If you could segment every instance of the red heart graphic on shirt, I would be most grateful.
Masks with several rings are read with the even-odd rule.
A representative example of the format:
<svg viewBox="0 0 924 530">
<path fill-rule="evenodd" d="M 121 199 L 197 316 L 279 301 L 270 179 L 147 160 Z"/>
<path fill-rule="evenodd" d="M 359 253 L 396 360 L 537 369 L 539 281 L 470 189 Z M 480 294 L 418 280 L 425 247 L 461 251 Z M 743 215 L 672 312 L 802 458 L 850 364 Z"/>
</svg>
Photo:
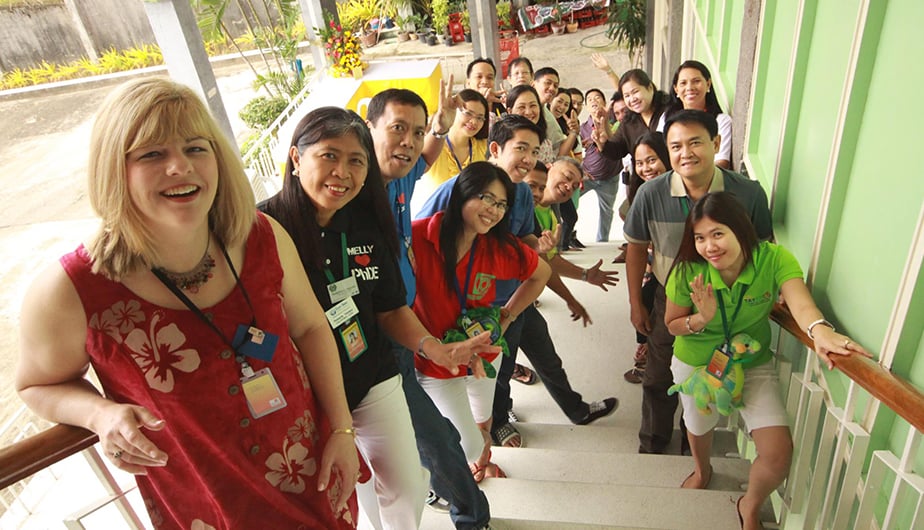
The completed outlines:
<svg viewBox="0 0 924 530">
<path fill-rule="evenodd" d="M 401 193 L 397 199 L 399 204 L 405 204 L 406 202 L 404 193 Z"/>
<path fill-rule="evenodd" d="M 356 263 L 363 267 L 368 266 L 371 260 L 369 255 L 358 255 L 354 257 L 354 259 Z"/>
</svg>

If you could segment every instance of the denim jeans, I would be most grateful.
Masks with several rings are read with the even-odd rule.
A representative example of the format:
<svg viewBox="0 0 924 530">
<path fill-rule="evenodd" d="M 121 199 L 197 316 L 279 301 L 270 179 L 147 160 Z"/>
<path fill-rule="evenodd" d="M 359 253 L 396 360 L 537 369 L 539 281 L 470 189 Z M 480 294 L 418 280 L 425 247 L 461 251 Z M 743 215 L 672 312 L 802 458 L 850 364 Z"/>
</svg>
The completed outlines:
<svg viewBox="0 0 924 530">
<path fill-rule="evenodd" d="M 582 199 L 589 191 L 595 191 L 597 195 L 599 214 L 599 221 L 597 238 L 597 242 L 604 242 L 609 241 L 609 234 L 613 220 L 615 199 L 618 191 L 618 179 L 615 177 L 604 180 L 585 180 L 583 184 L 584 188 L 581 194 Z"/>
<path fill-rule="evenodd" d="M 474 480 L 461 446 L 459 433 L 449 421 L 441 415 L 431 399 L 419 385 L 414 366 L 413 353 L 402 346 L 392 344 L 403 379 L 403 387 L 410 413 L 422 465 L 431 473 L 431 487 L 437 495 L 450 503 L 450 516 L 456 528 L 460 530 L 482 528 L 490 522 L 490 512 L 487 499 Z"/>
</svg>

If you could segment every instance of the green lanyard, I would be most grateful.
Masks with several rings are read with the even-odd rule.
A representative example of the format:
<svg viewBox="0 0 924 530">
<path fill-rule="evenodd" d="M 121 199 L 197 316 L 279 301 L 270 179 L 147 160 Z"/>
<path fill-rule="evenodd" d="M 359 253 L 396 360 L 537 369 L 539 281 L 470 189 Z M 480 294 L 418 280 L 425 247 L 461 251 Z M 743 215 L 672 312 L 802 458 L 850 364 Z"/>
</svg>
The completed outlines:
<svg viewBox="0 0 924 530">
<path fill-rule="evenodd" d="M 341 233 L 341 247 L 342 259 L 343 279 L 347 278 L 349 274 L 349 266 L 348 262 L 346 249 L 347 245 L 346 237 L 345 233 Z M 324 271 L 327 278 L 330 283 L 334 283 L 336 282 L 335 278 L 329 268 L 325 266 Z"/>
<path fill-rule="evenodd" d="M 731 341 L 731 326 L 738 315 L 740 309 L 746 292 L 747 288 L 743 287 L 733 314 L 730 321 L 727 319 L 724 302 L 720 290 L 716 290 L 715 292 L 722 321 L 724 336 L 725 334 L 726 345 L 730 347 Z"/>
</svg>

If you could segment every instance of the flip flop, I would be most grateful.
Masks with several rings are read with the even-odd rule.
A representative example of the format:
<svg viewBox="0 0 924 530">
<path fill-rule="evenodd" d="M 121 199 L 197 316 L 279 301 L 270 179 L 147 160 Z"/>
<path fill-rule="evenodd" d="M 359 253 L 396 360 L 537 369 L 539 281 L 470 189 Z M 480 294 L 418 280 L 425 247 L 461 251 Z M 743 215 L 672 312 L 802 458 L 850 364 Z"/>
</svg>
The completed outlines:
<svg viewBox="0 0 924 530">
<path fill-rule="evenodd" d="M 710 483 L 713 476 L 713 469 L 711 464 L 709 468 L 709 473 L 704 485 L 701 489 L 707 489 Z M 689 479 L 690 479 L 695 475 L 695 470 L 689 474 L 682 482 L 680 487 L 683 488 Z"/>
<path fill-rule="evenodd" d="M 534 371 L 524 366 L 517 363 L 510 379 L 512 379 L 525 385 L 534 385 L 537 381 L 537 377 Z"/>
<path fill-rule="evenodd" d="M 486 478 L 507 478 L 506 473 L 498 466 L 494 463 L 489 461 L 488 463 L 481 467 L 477 462 L 472 464 L 471 464 L 473 476 L 476 483 L 480 483 Z"/>
</svg>

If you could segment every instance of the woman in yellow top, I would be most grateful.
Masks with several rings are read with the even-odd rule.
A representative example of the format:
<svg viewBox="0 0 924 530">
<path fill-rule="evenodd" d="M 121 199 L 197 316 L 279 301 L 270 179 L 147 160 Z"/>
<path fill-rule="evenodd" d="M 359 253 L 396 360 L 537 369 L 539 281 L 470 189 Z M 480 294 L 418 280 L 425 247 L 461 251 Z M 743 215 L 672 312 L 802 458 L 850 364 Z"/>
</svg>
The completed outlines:
<svg viewBox="0 0 924 530">
<path fill-rule="evenodd" d="M 456 105 L 454 120 L 448 131 L 437 130 L 438 124 L 434 124 L 425 140 L 422 156 L 430 168 L 416 185 L 414 197 L 425 201 L 439 185 L 460 173 L 462 169 L 477 161 L 485 161 L 487 157 L 488 105 L 483 95 L 473 89 L 463 89 L 454 97 Z"/>
</svg>

